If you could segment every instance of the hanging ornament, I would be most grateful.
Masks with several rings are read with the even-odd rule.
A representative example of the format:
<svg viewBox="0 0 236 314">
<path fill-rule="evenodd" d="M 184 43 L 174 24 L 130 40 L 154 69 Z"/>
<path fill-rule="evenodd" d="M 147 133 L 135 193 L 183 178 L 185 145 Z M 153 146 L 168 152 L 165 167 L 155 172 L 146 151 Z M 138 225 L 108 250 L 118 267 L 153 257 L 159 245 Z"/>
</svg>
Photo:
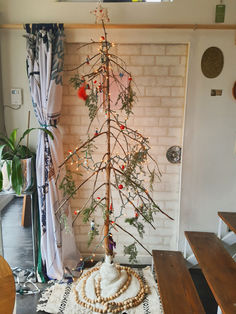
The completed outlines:
<svg viewBox="0 0 236 314">
<path fill-rule="evenodd" d="M 102 198 L 98 197 L 97 196 L 97 200 L 100 200 Z"/>
<path fill-rule="evenodd" d="M 110 210 L 109 208 L 110 212 L 111 214 L 113 210 L 113 206 L 111 202 L 110 206 Z"/>
<path fill-rule="evenodd" d="M 112 237 L 112 233 L 109 233 L 108 239 L 109 245 L 109 249 L 112 254 L 113 254 L 113 249 L 116 248 L 116 243 L 113 239 Z"/>
<path fill-rule="evenodd" d="M 76 209 L 74 212 L 74 215 L 77 215 L 78 213 L 78 211 Z"/>
<path fill-rule="evenodd" d="M 105 39 L 104 35 L 103 37 L 102 35 L 100 38 L 101 41 L 104 41 Z"/>
<path fill-rule="evenodd" d="M 95 229 L 95 223 L 93 218 L 90 223 L 91 230 L 94 231 Z"/>
<path fill-rule="evenodd" d="M 123 185 L 121 184 L 119 185 L 118 186 L 118 187 L 120 190 L 123 189 Z"/>
<path fill-rule="evenodd" d="M 71 156 L 72 153 L 72 150 L 68 150 L 68 152 Z"/>
<path fill-rule="evenodd" d="M 97 136 L 99 134 L 97 128 L 94 134 L 94 136 Z"/>
<path fill-rule="evenodd" d="M 88 96 L 86 93 L 85 84 L 83 84 L 78 90 L 78 97 L 86 101 L 86 100 Z"/>
<path fill-rule="evenodd" d="M 132 81 L 132 77 L 129 77 L 128 80 L 131 81 Z"/>
<path fill-rule="evenodd" d="M 94 83 L 95 84 L 98 82 L 95 80 Z"/>
<path fill-rule="evenodd" d="M 124 164 L 123 166 L 122 164 L 121 169 L 124 170 L 125 168 Z"/>
<path fill-rule="evenodd" d="M 102 92 L 102 84 L 100 83 L 98 87 L 99 88 L 99 92 Z"/>
<path fill-rule="evenodd" d="M 88 83 L 86 86 L 86 89 L 90 89 L 90 85 Z"/>
<path fill-rule="evenodd" d="M 120 125 L 120 129 L 123 130 L 124 130 L 125 126 L 124 125 Z"/>
<path fill-rule="evenodd" d="M 135 217 L 136 219 L 140 216 L 139 215 L 138 211 L 135 211 Z"/>
<path fill-rule="evenodd" d="M 89 56 L 87 56 L 86 61 L 87 65 L 88 64 L 90 63 L 90 59 Z"/>
<path fill-rule="evenodd" d="M 124 75 L 124 73 L 119 73 L 120 78 L 122 78 Z"/>
</svg>

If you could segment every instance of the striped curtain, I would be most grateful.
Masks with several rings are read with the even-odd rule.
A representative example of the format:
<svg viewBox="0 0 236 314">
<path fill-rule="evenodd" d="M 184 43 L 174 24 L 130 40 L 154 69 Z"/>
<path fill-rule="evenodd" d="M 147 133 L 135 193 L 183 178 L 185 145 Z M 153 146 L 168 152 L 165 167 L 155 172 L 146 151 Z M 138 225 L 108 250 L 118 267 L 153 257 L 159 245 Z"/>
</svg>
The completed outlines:
<svg viewBox="0 0 236 314">
<path fill-rule="evenodd" d="M 64 159 L 61 135 L 58 126 L 61 111 L 62 97 L 62 81 L 64 49 L 64 38 L 63 25 L 51 24 L 33 24 L 31 28 L 28 23 L 26 26 L 27 50 L 27 57 L 26 61 L 29 84 L 35 115 L 41 127 L 45 127 L 52 132 L 54 137 L 53 141 L 45 132 L 39 132 L 36 160 L 36 171 L 39 206 L 41 242 L 40 247 L 42 266 L 48 278 L 53 279 L 62 279 L 64 267 L 75 268 L 79 260 L 79 254 L 76 248 L 72 227 L 70 210 L 65 207 L 63 213 L 56 214 L 58 206 L 62 198 L 61 191 L 57 188 L 56 179 L 58 171 L 58 167 Z M 59 220 L 66 218 L 70 231 L 65 230 Z"/>
</svg>

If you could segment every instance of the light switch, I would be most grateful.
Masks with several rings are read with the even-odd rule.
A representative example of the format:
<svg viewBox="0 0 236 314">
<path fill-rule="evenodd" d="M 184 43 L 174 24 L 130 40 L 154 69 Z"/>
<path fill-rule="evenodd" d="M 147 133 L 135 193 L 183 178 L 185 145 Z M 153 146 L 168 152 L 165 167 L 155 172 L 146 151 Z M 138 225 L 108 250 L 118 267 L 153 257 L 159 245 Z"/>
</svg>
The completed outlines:
<svg viewBox="0 0 236 314">
<path fill-rule="evenodd" d="M 22 105 L 22 89 L 18 88 L 14 88 L 16 89 L 11 89 L 11 105 Z"/>
</svg>

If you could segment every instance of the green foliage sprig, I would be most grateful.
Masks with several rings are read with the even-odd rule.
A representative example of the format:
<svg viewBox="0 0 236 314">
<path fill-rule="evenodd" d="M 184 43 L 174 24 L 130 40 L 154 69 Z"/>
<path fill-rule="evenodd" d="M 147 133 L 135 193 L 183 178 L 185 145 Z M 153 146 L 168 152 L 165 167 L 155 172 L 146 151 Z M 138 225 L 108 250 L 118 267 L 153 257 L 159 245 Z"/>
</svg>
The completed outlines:
<svg viewBox="0 0 236 314">
<path fill-rule="evenodd" d="M 129 255 L 129 262 L 133 264 L 136 263 L 137 263 L 137 255 L 138 253 L 135 241 L 134 243 L 128 246 L 124 246 L 124 253 L 125 255 Z"/>
</svg>

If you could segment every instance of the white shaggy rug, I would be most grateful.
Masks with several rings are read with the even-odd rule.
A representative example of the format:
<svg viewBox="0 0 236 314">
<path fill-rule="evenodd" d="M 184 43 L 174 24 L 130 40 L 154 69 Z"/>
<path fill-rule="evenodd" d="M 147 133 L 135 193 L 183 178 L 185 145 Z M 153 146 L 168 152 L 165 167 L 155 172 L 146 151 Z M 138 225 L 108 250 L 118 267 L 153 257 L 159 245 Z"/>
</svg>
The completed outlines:
<svg viewBox="0 0 236 314">
<path fill-rule="evenodd" d="M 75 294 L 73 290 L 74 286 L 77 282 L 70 284 L 64 284 L 56 283 L 43 292 L 42 296 L 37 307 L 37 311 L 44 311 L 48 313 L 57 314 L 95 314 L 90 309 L 86 309 L 77 304 L 75 300 Z M 150 293 L 145 297 L 142 303 L 138 306 L 121 312 L 123 314 L 161 314 L 163 313 L 159 295 L 156 282 L 153 277 L 150 267 L 145 267 L 147 268 L 141 269 L 135 268 L 136 271 L 142 279 L 144 283 L 148 285 L 150 289 Z"/>
</svg>

